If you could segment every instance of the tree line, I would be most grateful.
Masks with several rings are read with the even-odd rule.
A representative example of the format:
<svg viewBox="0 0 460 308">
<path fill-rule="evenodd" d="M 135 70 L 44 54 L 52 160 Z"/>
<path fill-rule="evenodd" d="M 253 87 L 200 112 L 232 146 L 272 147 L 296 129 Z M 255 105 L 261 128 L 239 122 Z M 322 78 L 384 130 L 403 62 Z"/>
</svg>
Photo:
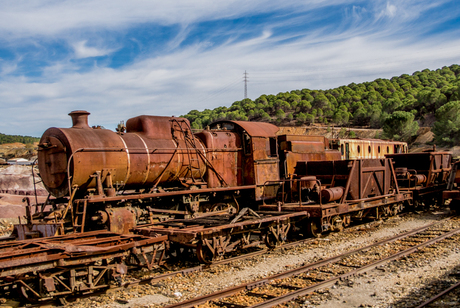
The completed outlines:
<svg viewBox="0 0 460 308">
<path fill-rule="evenodd" d="M 458 144 L 460 140 L 458 132 L 460 128 L 460 66 L 456 64 L 436 70 L 425 69 L 421 71 L 417 71 L 410 75 L 406 74 L 388 79 L 380 78 L 373 81 L 356 84 L 352 83 L 348 85 L 326 90 L 315 90 L 305 89 L 279 93 L 275 95 L 262 95 L 255 100 L 245 99 L 235 102 L 229 107 L 218 107 L 212 110 L 206 109 L 202 111 L 193 110 L 183 116 L 190 120 L 193 129 L 202 129 L 214 121 L 221 120 L 263 121 L 278 125 L 310 125 L 314 123 L 347 127 L 358 127 L 383 128 L 383 138 L 397 140 L 410 141 L 415 135 L 420 126 L 431 126 L 435 137 L 435 142 L 440 145 L 452 146 Z"/>
<path fill-rule="evenodd" d="M 0 133 L 0 144 L 15 143 L 32 144 L 35 142 L 37 142 L 41 139 L 34 137 L 27 136 L 13 135 L 8 135 Z"/>
</svg>

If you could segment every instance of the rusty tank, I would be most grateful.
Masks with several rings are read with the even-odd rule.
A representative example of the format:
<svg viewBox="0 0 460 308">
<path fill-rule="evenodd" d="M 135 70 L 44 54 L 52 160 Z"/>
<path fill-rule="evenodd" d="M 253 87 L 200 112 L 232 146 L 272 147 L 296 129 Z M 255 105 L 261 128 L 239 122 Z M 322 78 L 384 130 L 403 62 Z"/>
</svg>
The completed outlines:
<svg viewBox="0 0 460 308">
<path fill-rule="evenodd" d="M 66 196 L 76 186 L 80 192 L 93 189 L 95 194 L 113 196 L 116 190 L 125 189 L 152 189 L 159 186 L 170 186 L 178 182 L 182 182 L 187 185 L 191 185 L 195 182 L 201 182 L 206 170 L 206 165 L 204 161 L 205 147 L 191 132 L 189 123 L 187 119 L 144 115 L 129 119 L 126 124 L 126 132 L 115 132 L 105 129 L 91 128 L 88 124 L 88 111 L 74 111 L 69 114 L 72 118 L 72 128 L 49 128 L 43 135 L 39 143 L 38 162 L 41 177 L 46 188 L 56 197 Z"/>
</svg>

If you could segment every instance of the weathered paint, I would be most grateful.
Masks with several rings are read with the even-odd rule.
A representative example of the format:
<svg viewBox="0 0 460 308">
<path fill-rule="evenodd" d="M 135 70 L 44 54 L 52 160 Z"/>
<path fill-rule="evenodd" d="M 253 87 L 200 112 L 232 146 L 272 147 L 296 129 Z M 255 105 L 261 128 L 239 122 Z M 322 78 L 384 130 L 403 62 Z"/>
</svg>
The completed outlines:
<svg viewBox="0 0 460 308">
<path fill-rule="evenodd" d="M 349 139 L 339 138 L 337 139 L 332 139 L 330 143 L 331 143 L 331 148 L 336 149 L 340 151 L 343 159 L 356 159 L 369 158 L 373 159 L 378 158 L 384 158 L 386 154 L 403 153 L 408 153 L 408 146 L 406 142 L 395 141 L 391 141 L 375 139 Z"/>
</svg>

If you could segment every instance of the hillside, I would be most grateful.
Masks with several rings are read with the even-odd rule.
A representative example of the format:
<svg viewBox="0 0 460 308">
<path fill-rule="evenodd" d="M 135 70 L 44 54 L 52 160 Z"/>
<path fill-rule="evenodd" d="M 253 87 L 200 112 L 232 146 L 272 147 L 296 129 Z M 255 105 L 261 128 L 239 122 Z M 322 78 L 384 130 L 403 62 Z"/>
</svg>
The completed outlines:
<svg viewBox="0 0 460 308">
<path fill-rule="evenodd" d="M 0 164 L 5 163 L 8 159 L 17 158 L 23 158 L 30 159 L 37 154 L 36 148 L 40 139 L 35 137 L 15 135 L 8 135 L 0 133 Z"/>
<path fill-rule="evenodd" d="M 8 135 L 1 133 L 0 134 L 0 145 L 4 144 L 13 143 L 33 144 L 34 143 L 39 142 L 39 138 L 29 136 L 13 135 Z"/>
<path fill-rule="evenodd" d="M 7 160 L 13 158 L 24 158 L 29 160 L 33 157 L 37 155 L 37 150 L 38 142 L 31 144 L 26 144 L 18 142 L 13 143 L 0 144 L 0 163 L 6 163 Z"/>
<path fill-rule="evenodd" d="M 457 137 L 456 129 L 460 127 L 460 120 L 457 114 L 460 109 L 460 66 L 456 64 L 436 70 L 424 70 L 387 79 L 380 78 L 373 81 L 357 84 L 353 83 L 349 85 L 327 90 L 315 90 L 305 89 L 279 93 L 275 95 L 262 95 L 253 101 L 249 99 L 234 102 L 230 107 L 221 106 L 211 110 L 207 109 L 203 111 L 193 110 L 183 116 L 190 120 L 192 127 L 198 129 L 204 127 L 213 121 L 226 119 L 231 120 L 265 121 L 281 126 L 310 126 L 314 124 L 341 126 L 356 128 L 364 128 L 383 129 L 383 134 L 379 137 L 408 141 L 414 140 L 419 127 L 432 127 L 435 134 L 434 138 L 437 143 L 452 146 L 460 142 L 460 136 Z"/>
</svg>

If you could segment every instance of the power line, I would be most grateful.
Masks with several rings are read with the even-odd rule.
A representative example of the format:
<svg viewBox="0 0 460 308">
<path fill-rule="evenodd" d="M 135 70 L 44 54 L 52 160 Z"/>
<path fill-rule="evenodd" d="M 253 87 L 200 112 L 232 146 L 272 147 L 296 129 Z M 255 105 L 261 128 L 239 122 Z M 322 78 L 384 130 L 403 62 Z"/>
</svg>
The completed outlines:
<svg viewBox="0 0 460 308">
<path fill-rule="evenodd" d="M 247 85 L 248 79 L 246 70 L 245 69 L 244 76 L 244 99 L 247 99 Z"/>
</svg>

